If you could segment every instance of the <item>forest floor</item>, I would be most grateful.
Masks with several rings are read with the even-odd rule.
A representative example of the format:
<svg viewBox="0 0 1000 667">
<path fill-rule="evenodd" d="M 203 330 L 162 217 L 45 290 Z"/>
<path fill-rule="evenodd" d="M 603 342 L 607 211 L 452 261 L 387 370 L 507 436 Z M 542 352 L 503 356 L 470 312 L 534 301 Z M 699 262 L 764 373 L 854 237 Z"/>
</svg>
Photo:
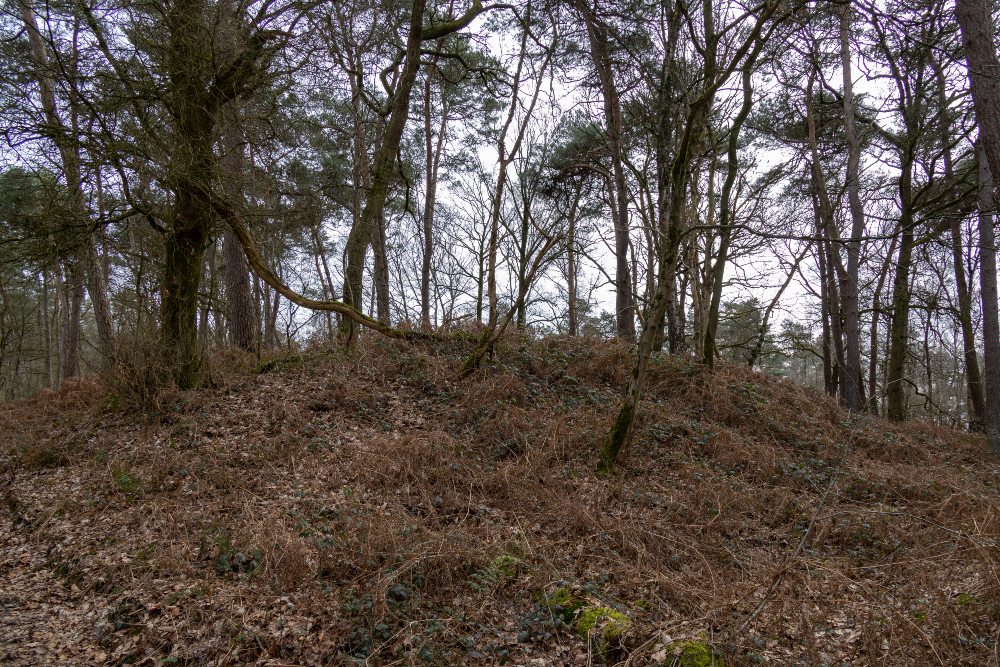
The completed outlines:
<svg viewBox="0 0 1000 667">
<path fill-rule="evenodd" d="M 461 350 L 369 341 L 349 353 L 316 351 L 282 357 L 262 365 L 232 355 L 210 361 L 208 388 L 163 393 L 137 413 L 128 388 L 90 381 L 0 408 L 0 664 L 7 665 L 491 665 L 974 665 L 997 664 L 1000 617 L 1000 462 L 987 457 L 983 438 L 919 423 L 899 426 L 866 416 L 852 417 L 819 393 L 729 364 L 710 372 L 682 357 L 657 356 L 630 447 L 613 477 L 595 475 L 596 450 L 616 408 L 633 356 L 625 345 L 555 338 L 532 343 L 507 340 L 494 365 L 459 381 Z"/>
</svg>

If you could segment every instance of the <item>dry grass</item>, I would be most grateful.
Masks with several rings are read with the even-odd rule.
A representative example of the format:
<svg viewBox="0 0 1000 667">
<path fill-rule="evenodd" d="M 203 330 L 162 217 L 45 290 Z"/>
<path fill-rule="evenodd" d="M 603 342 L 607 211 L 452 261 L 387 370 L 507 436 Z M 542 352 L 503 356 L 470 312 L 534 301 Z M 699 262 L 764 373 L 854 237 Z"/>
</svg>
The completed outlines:
<svg viewBox="0 0 1000 667">
<path fill-rule="evenodd" d="M 621 344 L 554 338 L 535 343 L 511 336 L 499 351 L 497 365 L 458 382 L 459 347 L 406 347 L 380 340 L 366 341 L 349 354 L 316 351 L 272 360 L 256 375 L 246 359 L 215 360 L 211 389 L 161 393 L 156 418 L 134 419 L 108 406 L 107 391 L 94 383 L 0 407 L 3 466 L 15 477 L 1 490 L 16 521 L 4 521 L 0 537 L 13 545 L 0 559 L 19 609 L 39 598 L 38 608 L 0 622 L 0 663 L 75 664 L 347 664 L 353 657 L 371 664 L 671 664 L 689 640 L 717 651 L 728 664 L 996 664 L 1000 598 L 998 473 L 980 438 L 919 424 L 896 427 L 868 417 L 850 418 L 829 398 L 729 365 L 710 373 L 683 358 L 659 357 L 620 473 L 611 479 L 594 476 L 595 452 L 629 370 L 630 351 Z M 552 606 L 539 603 L 559 590 L 627 615 L 630 627 L 607 648 L 552 623 Z M 41 655 L 24 641 L 32 631 Z"/>
</svg>

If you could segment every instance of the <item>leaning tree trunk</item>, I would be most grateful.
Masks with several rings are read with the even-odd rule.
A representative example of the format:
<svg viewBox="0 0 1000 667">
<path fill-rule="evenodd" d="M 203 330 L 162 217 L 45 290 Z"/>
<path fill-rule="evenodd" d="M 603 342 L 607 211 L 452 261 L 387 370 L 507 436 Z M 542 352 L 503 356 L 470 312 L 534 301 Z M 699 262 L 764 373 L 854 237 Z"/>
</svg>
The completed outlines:
<svg viewBox="0 0 1000 667">
<path fill-rule="evenodd" d="M 376 232 L 376 226 L 382 217 L 397 154 L 409 111 L 409 101 L 420 63 L 420 50 L 422 39 L 422 22 L 426 0 L 415 0 L 411 9 L 409 30 L 400 78 L 388 102 L 390 112 L 383 136 L 375 154 L 371 188 L 360 216 L 350 231 L 347 241 L 343 301 L 346 305 L 358 311 L 362 310 L 363 276 L 366 251 Z M 351 318 L 342 318 L 340 332 L 343 339 L 348 342 L 353 338 L 355 323 Z"/>
</svg>

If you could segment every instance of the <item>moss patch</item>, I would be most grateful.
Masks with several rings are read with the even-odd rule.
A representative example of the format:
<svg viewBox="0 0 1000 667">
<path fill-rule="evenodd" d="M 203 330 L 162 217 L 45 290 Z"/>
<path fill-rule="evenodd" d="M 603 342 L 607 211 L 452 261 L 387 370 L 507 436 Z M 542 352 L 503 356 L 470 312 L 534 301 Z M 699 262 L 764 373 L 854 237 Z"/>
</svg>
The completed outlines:
<svg viewBox="0 0 1000 667">
<path fill-rule="evenodd" d="M 630 622 L 627 616 L 610 608 L 593 606 L 595 607 L 586 607 L 581 610 L 577 621 L 577 629 L 581 635 L 588 636 L 594 634 L 595 629 L 605 640 L 619 637 L 628 629 Z"/>
<path fill-rule="evenodd" d="M 724 659 L 716 653 L 708 643 L 698 640 L 677 641 L 666 647 L 667 658 L 661 664 L 665 667 L 724 667 Z"/>
<path fill-rule="evenodd" d="M 630 619 L 624 614 L 610 608 L 601 606 L 584 606 L 579 611 L 576 623 L 576 629 L 579 634 L 586 638 L 593 648 L 595 654 L 603 660 L 611 657 L 621 649 L 621 638 L 630 626 Z"/>
</svg>

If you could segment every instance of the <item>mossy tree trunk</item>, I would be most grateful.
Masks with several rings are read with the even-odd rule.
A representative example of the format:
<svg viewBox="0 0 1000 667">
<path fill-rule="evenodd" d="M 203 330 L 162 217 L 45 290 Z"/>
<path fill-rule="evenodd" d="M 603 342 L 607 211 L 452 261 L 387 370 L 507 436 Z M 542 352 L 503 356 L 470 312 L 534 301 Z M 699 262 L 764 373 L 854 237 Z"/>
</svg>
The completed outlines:
<svg viewBox="0 0 1000 667">
<path fill-rule="evenodd" d="M 705 58 L 703 69 L 704 85 L 698 97 L 690 104 L 670 170 L 668 208 L 665 223 L 665 235 L 659 247 L 656 286 L 652 302 L 646 311 L 638 343 L 636 359 L 624 397 L 608 434 L 600 449 L 598 471 L 605 474 L 611 472 L 621 451 L 628 442 L 645 381 L 650 361 L 669 302 L 674 299 L 672 277 L 676 271 L 681 242 L 683 238 L 682 220 L 684 215 L 693 157 L 706 129 L 716 92 L 738 68 L 752 68 L 767 38 L 780 22 L 772 22 L 765 35 L 764 27 L 778 8 L 772 1 L 763 6 L 743 41 L 731 53 L 731 59 L 725 67 L 718 66 L 719 37 L 715 31 L 715 14 L 710 0 L 701 3 L 705 40 L 702 52 Z"/>
<path fill-rule="evenodd" d="M 174 0 L 166 17 L 170 35 L 167 46 L 168 93 L 173 113 L 175 151 L 171 158 L 169 177 L 175 200 L 164 241 L 165 259 L 161 283 L 161 311 L 160 332 L 165 364 L 180 387 L 188 388 L 196 385 L 200 360 L 196 323 L 204 252 L 208 245 L 214 217 L 208 191 L 215 175 L 213 144 L 216 109 L 215 100 L 209 99 L 208 90 L 210 79 L 208 68 L 212 60 L 211 34 L 206 23 L 208 8 L 205 0 Z"/>
<path fill-rule="evenodd" d="M 360 216 L 355 222 L 349 234 L 345 254 L 345 270 L 343 303 L 350 308 L 362 312 L 363 274 L 367 249 L 376 233 L 376 225 L 381 222 L 402 136 L 408 116 L 410 99 L 421 61 L 421 45 L 423 41 L 440 39 L 465 27 L 484 10 L 480 0 L 475 0 L 470 8 L 458 18 L 424 27 L 422 23 L 427 0 L 415 0 L 411 8 L 406 45 L 402 60 L 400 77 L 388 100 L 388 120 L 374 156 L 371 186 Z M 349 343 L 353 337 L 356 323 L 353 318 L 341 318 L 340 337 Z"/>
</svg>

